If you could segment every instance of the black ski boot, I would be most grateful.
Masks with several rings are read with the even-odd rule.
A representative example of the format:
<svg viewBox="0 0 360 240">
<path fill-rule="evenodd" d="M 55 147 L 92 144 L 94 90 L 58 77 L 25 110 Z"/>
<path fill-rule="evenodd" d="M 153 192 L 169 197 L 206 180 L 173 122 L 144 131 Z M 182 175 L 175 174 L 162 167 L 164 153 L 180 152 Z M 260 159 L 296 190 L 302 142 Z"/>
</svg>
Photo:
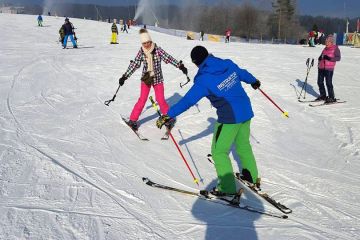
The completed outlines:
<svg viewBox="0 0 360 240">
<path fill-rule="evenodd" d="M 139 127 L 139 126 L 137 122 L 138 121 L 135 121 L 129 120 L 127 123 L 130 128 L 132 128 L 133 131 L 137 131 Z"/>
<path fill-rule="evenodd" d="M 320 96 L 316 98 L 315 101 L 324 101 L 328 98 L 325 96 Z"/>
<path fill-rule="evenodd" d="M 261 190 L 260 185 L 261 178 L 257 178 L 256 182 L 254 182 L 250 172 L 246 169 L 242 169 L 242 174 L 239 176 L 237 176 L 241 178 L 240 179 L 248 183 L 250 187 L 253 187 L 257 189 L 257 190 Z"/>
</svg>

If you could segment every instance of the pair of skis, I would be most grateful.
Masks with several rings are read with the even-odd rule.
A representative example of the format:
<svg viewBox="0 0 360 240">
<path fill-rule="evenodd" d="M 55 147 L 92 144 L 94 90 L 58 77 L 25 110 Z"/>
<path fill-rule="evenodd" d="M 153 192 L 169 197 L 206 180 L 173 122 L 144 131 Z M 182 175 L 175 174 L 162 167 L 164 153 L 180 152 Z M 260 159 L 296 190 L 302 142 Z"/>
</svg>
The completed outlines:
<svg viewBox="0 0 360 240">
<path fill-rule="evenodd" d="M 326 102 L 322 100 L 299 100 L 301 99 L 297 100 L 302 103 L 309 103 L 310 108 L 311 107 L 315 107 L 331 105 L 341 103 L 346 103 L 346 101 L 341 101 L 338 99 L 334 102 Z"/>
<path fill-rule="evenodd" d="M 291 214 L 292 210 L 279 202 L 276 201 L 254 184 L 248 182 L 242 179 L 239 173 L 236 173 L 235 176 L 237 180 L 241 182 L 242 185 L 276 208 L 284 214 L 280 214 L 260 209 L 245 205 L 240 202 L 241 195 L 245 189 L 241 188 L 239 192 L 230 199 L 226 197 L 213 195 L 209 192 L 205 190 L 199 191 L 190 191 L 161 184 L 153 182 L 148 178 L 144 177 L 143 180 L 149 186 L 162 189 L 181 193 L 198 197 L 200 199 L 207 200 L 216 203 L 240 209 L 265 215 L 284 219 L 288 218 L 287 214 Z M 213 163 L 210 153 L 207 156 L 209 162 Z"/>
<path fill-rule="evenodd" d="M 245 186 L 253 192 L 269 203 L 282 212 L 286 214 L 288 214 L 292 212 L 292 210 L 287 207 L 279 202 L 278 202 L 269 196 L 270 195 L 262 191 L 258 185 L 259 184 L 254 184 L 242 179 L 240 173 L 235 173 L 235 176 L 237 180 L 241 182 L 241 184 Z M 214 164 L 214 161 L 211 154 L 207 154 L 207 159 L 210 163 Z"/>
<path fill-rule="evenodd" d="M 260 214 L 277 218 L 286 219 L 289 217 L 285 214 L 281 214 L 252 207 L 248 205 L 243 205 L 240 201 L 242 190 L 231 199 L 225 197 L 217 196 L 211 194 L 207 191 L 190 191 L 165 185 L 151 181 L 149 178 L 144 177 L 142 180 L 149 186 L 160 189 L 167 190 L 184 194 L 197 197 L 202 200 L 210 201 L 210 202 L 227 206 Z"/>
</svg>

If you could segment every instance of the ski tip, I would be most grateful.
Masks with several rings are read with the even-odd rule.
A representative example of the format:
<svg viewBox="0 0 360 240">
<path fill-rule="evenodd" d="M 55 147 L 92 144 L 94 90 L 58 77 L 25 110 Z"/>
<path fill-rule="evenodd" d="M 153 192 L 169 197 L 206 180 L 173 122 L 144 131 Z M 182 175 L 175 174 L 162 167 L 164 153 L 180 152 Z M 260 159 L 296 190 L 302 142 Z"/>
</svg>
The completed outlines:
<svg viewBox="0 0 360 240">
<path fill-rule="evenodd" d="M 154 181 L 153 183 L 149 178 L 145 177 L 142 178 L 142 179 L 144 183 L 150 186 L 153 186 L 154 185 Z"/>
<path fill-rule="evenodd" d="M 282 215 L 282 219 L 288 219 L 288 216 L 286 215 Z"/>
</svg>

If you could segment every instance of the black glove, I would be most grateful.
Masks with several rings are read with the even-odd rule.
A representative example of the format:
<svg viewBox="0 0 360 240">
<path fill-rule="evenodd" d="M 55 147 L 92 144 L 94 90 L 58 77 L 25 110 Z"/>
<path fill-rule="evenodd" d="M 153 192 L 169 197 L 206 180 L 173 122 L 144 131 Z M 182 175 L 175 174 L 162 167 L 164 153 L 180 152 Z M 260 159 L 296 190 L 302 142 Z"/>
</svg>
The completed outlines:
<svg viewBox="0 0 360 240">
<path fill-rule="evenodd" d="M 323 57 L 321 54 L 318 59 L 318 61 L 320 61 L 324 58 Z"/>
<path fill-rule="evenodd" d="M 255 80 L 257 81 L 251 84 L 251 85 L 254 90 L 258 89 L 261 85 L 261 82 L 259 80 Z"/>
<path fill-rule="evenodd" d="M 120 87 L 121 86 L 123 86 L 125 81 L 126 79 L 127 81 L 127 77 L 123 75 L 119 80 Z"/>
<path fill-rule="evenodd" d="M 181 60 L 180 62 L 179 68 L 186 76 L 188 74 L 188 70 L 187 69 L 182 62 Z"/>
<path fill-rule="evenodd" d="M 174 118 L 170 118 L 168 115 L 164 115 L 160 116 L 156 122 L 156 125 L 160 130 L 164 124 L 168 129 L 172 129 L 174 127 L 176 120 Z"/>
<path fill-rule="evenodd" d="M 329 61 L 330 60 L 332 59 L 328 56 L 326 55 L 324 55 L 323 58 L 324 59 Z"/>
</svg>

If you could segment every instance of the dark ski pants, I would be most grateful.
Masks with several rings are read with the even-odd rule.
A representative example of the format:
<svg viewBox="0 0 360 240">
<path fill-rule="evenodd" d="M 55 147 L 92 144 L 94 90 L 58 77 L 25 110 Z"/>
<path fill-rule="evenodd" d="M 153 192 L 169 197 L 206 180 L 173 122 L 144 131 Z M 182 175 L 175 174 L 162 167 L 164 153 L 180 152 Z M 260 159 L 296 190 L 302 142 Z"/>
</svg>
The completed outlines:
<svg viewBox="0 0 360 240">
<path fill-rule="evenodd" d="M 335 98 L 334 93 L 332 81 L 333 74 L 333 70 L 318 69 L 318 78 L 317 83 L 319 88 L 320 96 L 322 97 L 326 97 L 326 93 L 324 83 L 324 78 L 325 80 L 329 98 Z"/>
</svg>

